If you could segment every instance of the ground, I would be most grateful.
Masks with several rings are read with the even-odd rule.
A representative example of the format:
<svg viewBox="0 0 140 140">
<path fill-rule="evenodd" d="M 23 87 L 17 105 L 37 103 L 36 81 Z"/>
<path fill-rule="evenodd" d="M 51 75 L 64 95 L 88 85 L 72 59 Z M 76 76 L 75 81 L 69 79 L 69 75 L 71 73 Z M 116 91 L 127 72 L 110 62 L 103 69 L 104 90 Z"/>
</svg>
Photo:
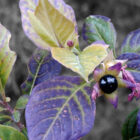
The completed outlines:
<svg viewBox="0 0 140 140">
<path fill-rule="evenodd" d="M 109 17 L 112 21 L 117 31 L 117 44 L 116 49 L 118 53 L 121 44 L 124 38 L 127 34 L 133 30 L 140 28 L 140 0 L 85 0 L 67 0 L 66 2 L 71 5 L 74 9 L 76 14 L 76 18 L 78 23 L 79 34 L 81 34 L 81 30 L 83 23 L 84 19 L 89 15 L 103 15 Z M 8 82 L 6 91 L 8 96 L 12 98 L 13 103 L 21 94 L 20 86 L 26 78 L 27 74 L 27 64 L 32 54 L 36 47 L 25 35 L 22 29 L 20 15 L 20 11 L 18 6 L 19 0 L 0 0 L 0 22 L 9 29 L 12 35 L 12 38 L 10 42 L 10 48 L 17 53 L 17 60 L 10 77 Z M 121 140 L 121 128 L 123 121 L 124 123 L 125 118 L 136 106 L 140 105 L 138 100 L 137 103 L 135 100 L 130 103 L 127 101 L 127 97 L 128 91 L 124 90 L 120 90 L 119 95 L 119 105 L 117 109 L 114 109 L 110 103 L 103 98 L 99 98 L 97 101 L 96 115 L 95 124 L 93 128 L 89 134 L 82 139 L 83 140 Z M 84 41 L 80 37 L 80 42 L 81 46 L 85 45 Z"/>
</svg>

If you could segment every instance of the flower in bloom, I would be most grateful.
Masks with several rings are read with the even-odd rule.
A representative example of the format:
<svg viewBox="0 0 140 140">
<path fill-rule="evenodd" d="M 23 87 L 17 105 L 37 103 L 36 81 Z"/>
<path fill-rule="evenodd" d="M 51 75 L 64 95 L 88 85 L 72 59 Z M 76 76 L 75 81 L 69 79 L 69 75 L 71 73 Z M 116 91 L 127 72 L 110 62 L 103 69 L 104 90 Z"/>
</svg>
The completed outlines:
<svg viewBox="0 0 140 140">
<path fill-rule="evenodd" d="M 118 102 L 118 98 L 117 91 L 118 87 L 124 87 L 129 88 L 133 91 L 132 92 L 128 97 L 129 102 L 135 95 L 137 99 L 140 98 L 140 83 L 136 83 L 134 79 L 130 73 L 126 70 L 124 69 L 127 67 L 122 65 L 126 62 L 125 61 L 117 60 L 115 60 L 112 52 L 110 52 L 108 56 L 105 60 L 104 63 L 101 64 L 100 67 L 96 68 L 93 75 L 94 79 L 96 82 L 96 83 L 93 88 L 92 97 L 94 100 L 98 97 L 102 95 L 104 95 L 111 103 L 116 109 L 117 107 Z"/>
</svg>

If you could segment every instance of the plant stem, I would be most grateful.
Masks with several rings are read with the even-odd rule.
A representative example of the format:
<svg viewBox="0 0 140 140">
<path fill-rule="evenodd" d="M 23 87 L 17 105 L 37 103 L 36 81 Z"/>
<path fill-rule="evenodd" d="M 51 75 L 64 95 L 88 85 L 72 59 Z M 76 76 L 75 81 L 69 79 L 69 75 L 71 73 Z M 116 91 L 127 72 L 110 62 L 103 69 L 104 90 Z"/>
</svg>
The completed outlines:
<svg viewBox="0 0 140 140">
<path fill-rule="evenodd" d="M 1 101 L 0 99 L 0 104 L 3 105 L 10 114 L 13 115 L 14 110 L 13 110 L 9 104 L 5 101 Z M 21 132 L 24 128 L 24 125 L 20 122 L 16 122 L 15 121 L 11 118 L 13 122 L 15 122 L 16 125 L 17 125 Z"/>
<path fill-rule="evenodd" d="M 13 110 L 9 104 L 7 102 L 3 101 L 4 106 L 10 114 L 13 114 Z"/>
</svg>

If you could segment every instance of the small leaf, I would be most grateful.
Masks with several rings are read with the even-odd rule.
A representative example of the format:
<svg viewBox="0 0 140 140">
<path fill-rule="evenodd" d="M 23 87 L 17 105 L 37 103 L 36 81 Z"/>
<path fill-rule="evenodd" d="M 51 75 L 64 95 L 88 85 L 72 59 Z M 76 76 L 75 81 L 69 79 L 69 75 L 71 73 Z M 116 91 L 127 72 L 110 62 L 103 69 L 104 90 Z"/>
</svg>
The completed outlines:
<svg viewBox="0 0 140 140">
<path fill-rule="evenodd" d="M 61 65 L 55 60 L 51 57 L 50 53 L 47 52 L 43 50 L 37 49 L 36 53 L 32 56 L 29 62 L 28 67 L 28 74 L 29 72 L 27 80 L 21 85 L 22 91 L 22 92 L 26 94 L 30 94 L 35 85 L 36 85 L 44 81 L 52 78 L 60 74 L 61 70 Z"/>
<path fill-rule="evenodd" d="M 13 115 L 12 114 L 13 119 L 15 122 L 19 122 L 20 120 L 21 115 L 19 111 L 18 110 L 14 110 Z"/>
<path fill-rule="evenodd" d="M 129 114 L 124 124 L 123 125 L 122 130 L 122 134 L 123 140 L 131 140 L 129 139 L 134 138 L 138 136 L 137 121 L 137 114 L 139 109 L 135 109 L 134 111 Z M 136 140 L 138 140 L 137 138 Z"/>
<path fill-rule="evenodd" d="M 25 96 L 21 96 L 17 101 L 16 104 L 15 109 L 25 109 L 26 105 L 28 101 L 28 98 L 30 97 L 23 95 Z"/>
<path fill-rule="evenodd" d="M 26 107 L 25 113 L 26 119 L 27 128 L 28 136 L 30 140 L 57 140 L 59 137 L 59 140 L 76 140 L 85 135 L 90 131 L 93 126 L 95 115 L 95 103 L 91 100 L 90 96 L 92 91 L 90 87 L 91 80 L 89 83 L 84 82 L 81 78 L 77 77 L 65 76 L 59 76 L 52 80 L 47 81 L 40 84 L 36 86 L 32 92 L 31 97 Z"/>
<path fill-rule="evenodd" d="M 121 49 L 122 53 L 132 52 L 136 53 L 140 53 L 140 29 L 137 29 L 137 30 L 130 32 L 126 37 L 123 42 L 121 46 Z"/>
<path fill-rule="evenodd" d="M 27 140 L 27 138 L 20 132 L 14 128 L 9 126 L 0 125 L 0 139 L 3 140 Z"/>
<path fill-rule="evenodd" d="M 4 121 L 3 125 L 9 126 L 13 126 L 12 125 L 13 120 L 10 120 L 5 122 Z"/>
<path fill-rule="evenodd" d="M 126 53 L 122 54 L 116 59 L 127 60 L 126 65 L 127 63 L 127 68 L 131 73 L 133 76 L 135 80 L 135 81 L 139 83 L 140 81 L 140 54 L 134 53 Z"/>
<path fill-rule="evenodd" d="M 87 17 L 83 26 L 82 37 L 83 35 L 84 40 L 85 40 L 89 43 L 91 44 L 92 43 L 96 41 L 102 40 L 103 41 L 107 44 L 109 44 L 111 49 L 114 49 L 115 48 L 116 40 L 116 32 L 114 27 L 110 19 L 107 17 L 99 15 L 92 15 L 88 17 Z"/>
<path fill-rule="evenodd" d="M 5 86 L 7 82 L 8 78 L 13 66 L 16 59 L 16 57 L 15 52 L 11 51 L 9 47 L 9 41 L 11 37 L 11 35 L 9 31 L 3 26 L 0 23 L 0 93 L 3 93 L 4 91 Z"/>
<path fill-rule="evenodd" d="M 69 50 L 70 49 L 62 48 L 52 48 L 52 50 L 51 50 L 53 58 L 55 59 L 62 64 L 68 68 L 69 68 L 75 72 L 76 72 L 82 76 L 86 81 L 88 81 L 88 77 L 95 68 L 97 66 L 104 60 L 107 55 L 107 45 L 99 43 L 94 43 L 84 49 L 81 53 L 77 55 Z"/>
<path fill-rule="evenodd" d="M 7 115 L 0 114 L 0 122 L 2 122 L 7 120 L 11 120 L 11 117 Z"/>
<path fill-rule="evenodd" d="M 0 107 L 0 112 L 7 110 L 4 108 L 4 107 Z"/>
</svg>

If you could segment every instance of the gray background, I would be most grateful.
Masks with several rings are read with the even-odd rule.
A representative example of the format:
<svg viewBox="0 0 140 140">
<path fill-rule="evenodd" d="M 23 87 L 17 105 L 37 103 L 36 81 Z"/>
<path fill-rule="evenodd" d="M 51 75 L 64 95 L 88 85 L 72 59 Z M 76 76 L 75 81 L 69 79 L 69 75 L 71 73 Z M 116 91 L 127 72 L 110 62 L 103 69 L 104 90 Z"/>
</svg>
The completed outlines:
<svg viewBox="0 0 140 140">
<path fill-rule="evenodd" d="M 71 5 L 74 9 L 76 14 L 77 22 L 78 22 L 79 34 L 81 34 L 81 28 L 83 24 L 83 21 L 88 15 L 93 14 L 103 15 L 109 17 L 113 22 L 118 34 L 117 39 L 117 48 L 119 48 L 125 36 L 131 31 L 136 29 L 140 27 L 140 0 L 67 0 L 67 3 Z M 27 63 L 29 59 L 36 47 L 25 35 L 22 29 L 21 24 L 20 13 L 18 5 L 19 1 L 17 0 L 0 0 L 0 22 L 9 29 L 12 35 L 12 40 L 11 38 L 10 45 L 11 49 L 17 53 L 17 60 L 10 77 L 8 82 L 6 91 L 8 96 L 12 98 L 13 104 L 17 98 L 21 95 L 20 86 L 22 82 L 26 79 L 27 73 Z M 129 91 L 124 90 L 120 90 L 119 95 L 119 105 L 117 109 L 114 109 L 111 104 L 102 97 L 97 100 L 97 107 L 95 123 L 93 130 L 86 136 L 81 140 L 121 140 L 121 128 L 122 124 L 126 117 L 135 107 L 139 105 L 139 101 L 136 102 L 135 100 L 130 103 L 127 100 L 127 95 Z M 80 37 L 80 43 L 82 47 L 85 45 L 84 41 Z"/>
</svg>

